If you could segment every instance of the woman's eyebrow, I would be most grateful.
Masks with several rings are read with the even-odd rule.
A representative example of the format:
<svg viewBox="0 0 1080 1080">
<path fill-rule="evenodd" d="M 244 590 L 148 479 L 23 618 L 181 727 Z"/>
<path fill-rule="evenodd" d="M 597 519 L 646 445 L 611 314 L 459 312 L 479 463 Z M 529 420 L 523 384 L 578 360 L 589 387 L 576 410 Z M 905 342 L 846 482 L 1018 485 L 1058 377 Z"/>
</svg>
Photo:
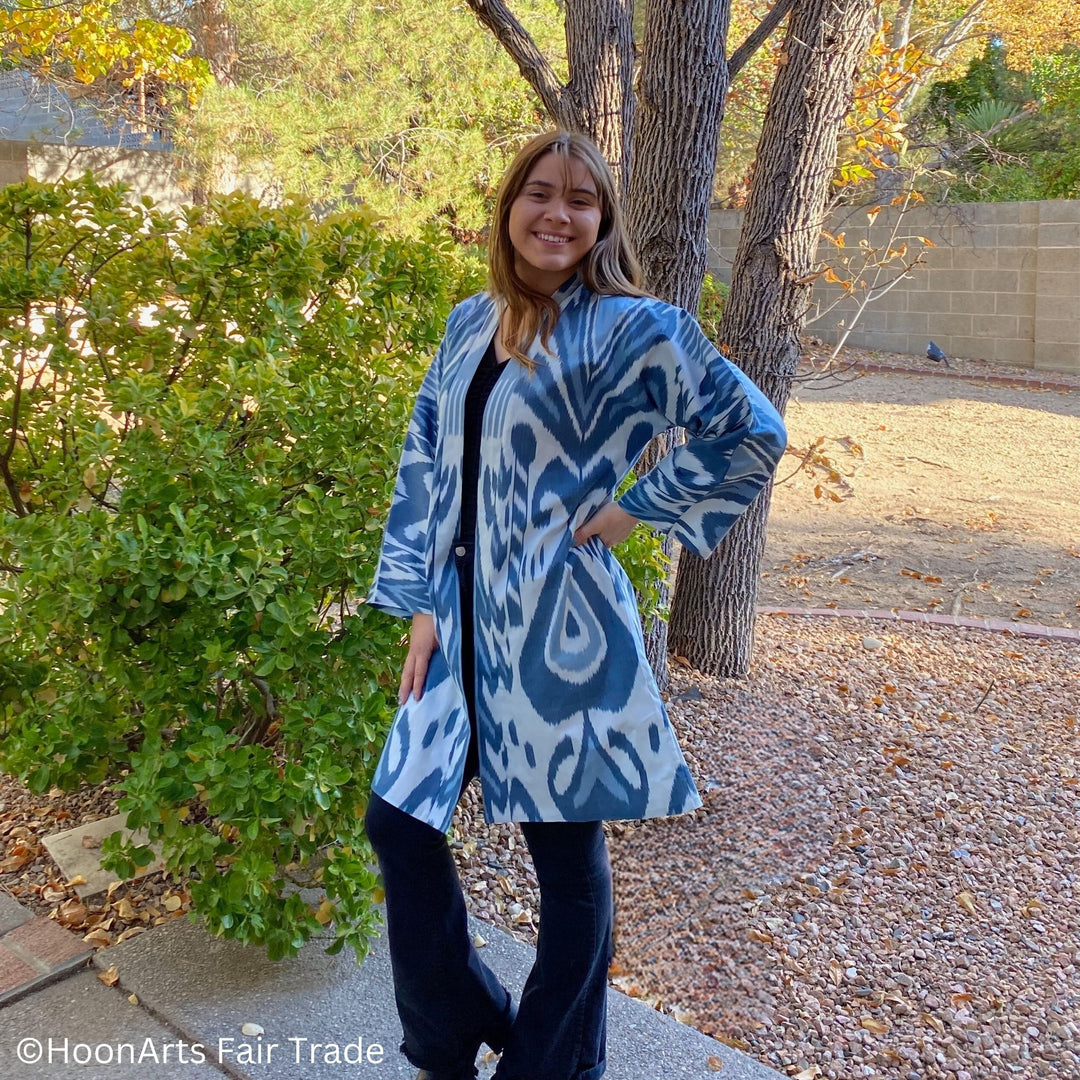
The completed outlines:
<svg viewBox="0 0 1080 1080">
<path fill-rule="evenodd" d="M 550 190 L 554 190 L 556 186 L 554 183 L 542 180 L 529 180 L 526 184 L 527 187 L 540 187 Z M 573 193 L 581 193 L 596 197 L 598 196 L 596 190 L 590 187 L 577 187 L 569 190 Z"/>
</svg>

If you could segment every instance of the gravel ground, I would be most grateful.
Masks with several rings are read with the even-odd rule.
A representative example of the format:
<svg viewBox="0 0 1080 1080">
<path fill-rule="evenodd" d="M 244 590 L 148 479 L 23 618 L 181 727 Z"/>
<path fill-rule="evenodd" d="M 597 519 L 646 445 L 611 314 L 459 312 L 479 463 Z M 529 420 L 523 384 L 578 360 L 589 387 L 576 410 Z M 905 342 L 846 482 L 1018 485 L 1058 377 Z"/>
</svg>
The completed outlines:
<svg viewBox="0 0 1080 1080">
<path fill-rule="evenodd" d="M 994 633 L 853 620 L 768 617 L 759 620 L 758 660 L 749 680 L 731 683 L 676 669 L 671 714 L 707 805 L 692 815 L 611 829 L 617 912 L 616 984 L 799 1079 L 875 1077 L 884 1080 L 998 1080 L 1006 1077 L 1070 1079 L 1080 1075 L 1080 867 L 1077 728 L 1080 684 L 1080 646 Z M 471 790 L 459 809 L 457 849 L 473 911 L 530 940 L 539 904 L 521 835 L 510 827 L 481 825 L 477 792 Z"/>
<path fill-rule="evenodd" d="M 1072 1080 L 1080 1075 L 1080 799 L 1077 714 L 1080 707 L 1080 645 L 971 630 L 792 616 L 760 618 L 755 667 L 747 681 L 714 680 L 675 666 L 670 713 L 705 801 L 704 809 L 675 819 L 609 826 L 617 905 L 615 985 L 802 1080 L 875 1077 L 884 1080 Z M 81 913 L 40 844 L 41 836 L 111 812 L 112 796 L 104 787 L 35 797 L 7 778 L 0 781 L 0 884 L 29 906 L 104 945 L 185 912 L 186 891 L 155 874 Z M 459 805 L 452 839 L 472 911 L 534 944 L 540 902 L 527 850 L 516 826 L 484 826 L 475 784 Z"/>
</svg>

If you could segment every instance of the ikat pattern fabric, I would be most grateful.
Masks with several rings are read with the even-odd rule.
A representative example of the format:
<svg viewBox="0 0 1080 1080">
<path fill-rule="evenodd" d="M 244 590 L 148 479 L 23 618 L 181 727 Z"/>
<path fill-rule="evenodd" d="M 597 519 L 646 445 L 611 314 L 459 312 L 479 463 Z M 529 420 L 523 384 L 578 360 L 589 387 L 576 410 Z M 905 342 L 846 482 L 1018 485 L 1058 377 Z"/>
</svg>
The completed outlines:
<svg viewBox="0 0 1080 1080">
<path fill-rule="evenodd" d="M 689 313 L 654 299 L 596 296 L 575 276 L 555 295 L 562 312 L 547 349 L 533 343 L 534 373 L 512 360 L 489 398 L 483 421 L 474 575 L 478 746 L 485 818 L 490 822 L 624 819 L 679 814 L 701 805 L 648 665 L 633 590 L 621 565 L 597 537 L 575 547 L 572 533 L 609 500 L 651 438 L 673 426 L 685 427 L 688 438 L 619 500 L 624 509 L 706 557 L 771 477 L 787 442 L 782 419 L 752 382 L 709 343 Z M 445 338 L 421 386 L 408 432 L 369 604 L 398 616 L 433 613 L 439 642 L 420 701 L 410 697 L 394 719 L 372 786 L 381 797 L 440 830 L 447 830 L 459 793 L 470 732 L 461 680 L 460 610 L 453 547 L 460 512 L 464 398 L 474 372 L 496 329 L 500 307 L 485 293 L 461 303 L 449 317 Z"/>
</svg>

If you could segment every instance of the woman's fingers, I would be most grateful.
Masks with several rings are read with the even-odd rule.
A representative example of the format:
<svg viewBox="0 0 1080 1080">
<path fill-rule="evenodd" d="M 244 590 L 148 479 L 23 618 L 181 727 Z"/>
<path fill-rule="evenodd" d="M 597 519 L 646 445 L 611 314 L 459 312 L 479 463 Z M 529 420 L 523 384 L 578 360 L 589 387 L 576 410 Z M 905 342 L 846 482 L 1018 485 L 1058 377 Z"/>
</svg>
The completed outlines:
<svg viewBox="0 0 1080 1080">
<path fill-rule="evenodd" d="M 398 697 L 399 705 L 403 705 L 407 699 L 413 683 L 415 661 L 415 657 L 411 649 L 404 664 L 400 685 Z"/>
<path fill-rule="evenodd" d="M 427 671 L 429 663 L 429 657 L 423 656 L 417 656 L 416 661 L 414 666 L 412 688 L 413 695 L 418 702 L 421 698 L 426 678 Z"/>
<path fill-rule="evenodd" d="M 638 519 L 622 510 L 616 503 L 608 503 L 603 506 L 575 531 L 574 536 L 575 545 L 580 546 L 593 536 L 599 536 L 604 545 L 610 549 L 628 538 L 637 524 Z"/>
</svg>

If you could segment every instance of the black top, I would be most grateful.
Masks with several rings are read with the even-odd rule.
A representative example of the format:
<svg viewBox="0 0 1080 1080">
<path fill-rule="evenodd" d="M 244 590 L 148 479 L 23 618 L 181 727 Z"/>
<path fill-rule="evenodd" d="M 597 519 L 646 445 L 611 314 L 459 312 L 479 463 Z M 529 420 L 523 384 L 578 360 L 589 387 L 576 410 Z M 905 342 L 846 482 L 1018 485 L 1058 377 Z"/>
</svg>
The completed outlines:
<svg viewBox="0 0 1080 1080">
<path fill-rule="evenodd" d="M 462 502 L 458 533 L 458 539 L 474 540 L 479 491 L 480 447 L 484 412 L 488 398 L 508 362 L 499 362 L 496 356 L 493 338 L 480 362 L 468 389 L 464 405 L 464 445 L 462 465 Z"/>
</svg>

